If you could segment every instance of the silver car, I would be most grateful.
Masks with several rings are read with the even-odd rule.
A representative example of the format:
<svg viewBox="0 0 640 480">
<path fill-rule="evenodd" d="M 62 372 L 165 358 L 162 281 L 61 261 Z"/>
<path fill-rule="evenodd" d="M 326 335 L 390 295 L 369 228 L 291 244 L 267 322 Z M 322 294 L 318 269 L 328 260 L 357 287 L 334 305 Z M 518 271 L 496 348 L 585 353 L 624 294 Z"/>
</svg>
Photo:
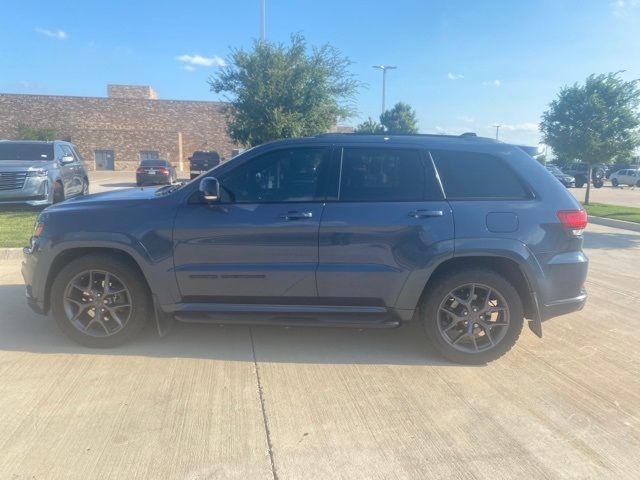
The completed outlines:
<svg viewBox="0 0 640 480">
<path fill-rule="evenodd" d="M 70 197 L 87 194 L 89 190 L 89 180 L 84 164 L 73 144 L 62 141 L 12 141 L 2 140 L 0 144 L 0 205 L 26 204 L 32 206 L 48 205 L 62 201 Z"/>
<path fill-rule="evenodd" d="M 616 172 L 611 175 L 610 179 L 612 186 L 617 187 L 621 185 L 636 186 L 640 187 L 640 170 L 631 168 L 632 169 L 623 169 Z"/>
</svg>

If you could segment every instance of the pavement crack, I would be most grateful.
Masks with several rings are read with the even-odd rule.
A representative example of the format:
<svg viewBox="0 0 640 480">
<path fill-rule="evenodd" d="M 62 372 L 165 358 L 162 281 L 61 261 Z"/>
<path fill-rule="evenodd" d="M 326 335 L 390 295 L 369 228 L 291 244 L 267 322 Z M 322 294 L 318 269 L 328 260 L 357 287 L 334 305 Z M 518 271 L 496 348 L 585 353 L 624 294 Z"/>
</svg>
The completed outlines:
<svg viewBox="0 0 640 480">
<path fill-rule="evenodd" d="M 249 326 L 249 331 L 253 356 L 254 368 L 258 389 L 259 397 L 266 436 L 272 476 L 273 480 L 278 480 L 278 475 L 275 466 L 272 444 L 264 397 L 262 384 L 258 365 L 252 328 Z"/>
</svg>

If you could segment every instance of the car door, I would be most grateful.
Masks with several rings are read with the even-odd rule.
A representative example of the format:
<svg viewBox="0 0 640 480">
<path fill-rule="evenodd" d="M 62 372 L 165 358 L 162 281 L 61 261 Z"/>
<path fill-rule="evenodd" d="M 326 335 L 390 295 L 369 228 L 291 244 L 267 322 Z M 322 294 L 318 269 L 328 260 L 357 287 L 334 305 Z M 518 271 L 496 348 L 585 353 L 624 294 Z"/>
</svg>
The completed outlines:
<svg viewBox="0 0 640 480">
<path fill-rule="evenodd" d="M 416 305 L 404 304 L 400 297 L 406 284 L 412 290 L 419 282 L 413 281 L 421 277 L 420 291 L 424 286 L 425 273 L 437 259 L 452 255 L 454 234 L 452 214 L 435 176 L 433 165 L 426 151 L 409 145 L 389 147 L 346 146 L 340 150 L 340 178 L 335 200 L 327 200 L 320 228 L 319 262 L 317 276 L 319 302 L 352 305 L 373 305 L 412 309 Z"/>
<path fill-rule="evenodd" d="M 81 191 L 82 183 L 78 173 L 79 162 L 69 145 L 61 144 L 61 148 L 63 157 L 71 156 L 74 161 L 67 163 L 62 163 L 61 166 L 62 174 L 65 179 L 65 197 L 76 195 Z"/>
<path fill-rule="evenodd" d="M 637 171 L 635 170 L 627 170 L 627 174 L 626 178 L 627 180 L 627 184 L 631 186 L 635 186 L 637 181 L 638 181 Z"/>
<path fill-rule="evenodd" d="M 288 303 L 314 301 L 317 296 L 315 273 L 318 261 L 318 231 L 323 208 L 331 151 L 328 146 L 279 148 L 255 156 L 220 176 L 221 197 L 219 202 L 206 204 L 194 197 L 178 209 L 174 230 L 174 256 L 176 276 L 184 302 L 260 303 L 277 301 Z"/>
</svg>

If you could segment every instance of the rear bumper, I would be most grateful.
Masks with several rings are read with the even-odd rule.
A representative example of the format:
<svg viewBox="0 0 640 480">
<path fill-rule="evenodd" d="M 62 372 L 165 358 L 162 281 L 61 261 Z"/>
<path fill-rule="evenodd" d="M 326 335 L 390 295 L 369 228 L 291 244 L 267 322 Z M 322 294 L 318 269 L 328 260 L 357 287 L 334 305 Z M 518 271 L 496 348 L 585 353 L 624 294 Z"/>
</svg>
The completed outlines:
<svg viewBox="0 0 640 480">
<path fill-rule="evenodd" d="M 552 318 L 563 315 L 582 310 L 587 300 L 588 295 L 585 289 L 583 288 L 578 296 L 566 299 L 558 300 L 548 304 L 544 304 L 540 306 L 540 317 L 543 322 Z"/>
<path fill-rule="evenodd" d="M 144 174 L 136 174 L 136 183 L 147 184 L 163 184 L 170 183 L 170 175 L 156 174 L 152 175 Z"/>
</svg>

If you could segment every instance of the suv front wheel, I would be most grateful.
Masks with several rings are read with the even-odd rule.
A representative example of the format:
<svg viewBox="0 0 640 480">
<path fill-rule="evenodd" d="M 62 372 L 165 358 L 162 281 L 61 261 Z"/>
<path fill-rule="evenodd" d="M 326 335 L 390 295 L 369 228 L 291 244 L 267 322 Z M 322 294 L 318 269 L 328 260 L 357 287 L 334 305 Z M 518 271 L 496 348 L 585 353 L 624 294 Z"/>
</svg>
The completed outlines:
<svg viewBox="0 0 640 480">
<path fill-rule="evenodd" d="M 505 278 L 490 269 L 466 269 L 457 271 L 440 278 L 436 286 L 428 292 L 421 307 L 422 321 L 428 337 L 434 348 L 443 356 L 453 362 L 467 364 L 482 364 L 495 360 L 508 352 L 518 339 L 523 326 L 524 317 L 522 303 L 518 293 Z"/>
<path fill-rule="evenodd" d="M 51 291 L 52 312 L 59 326 L 68 337 L 85 346 L 101 348 L 115 347 L 124 343 L 137 335 L 144 326 L 147 315 L 151 313 L 150 298 L 145 280 L 137 270 L 117 256 L 98 254 L 91 254 L 72 261 L 62 269 L 55 279 Z"/>
</svg>

